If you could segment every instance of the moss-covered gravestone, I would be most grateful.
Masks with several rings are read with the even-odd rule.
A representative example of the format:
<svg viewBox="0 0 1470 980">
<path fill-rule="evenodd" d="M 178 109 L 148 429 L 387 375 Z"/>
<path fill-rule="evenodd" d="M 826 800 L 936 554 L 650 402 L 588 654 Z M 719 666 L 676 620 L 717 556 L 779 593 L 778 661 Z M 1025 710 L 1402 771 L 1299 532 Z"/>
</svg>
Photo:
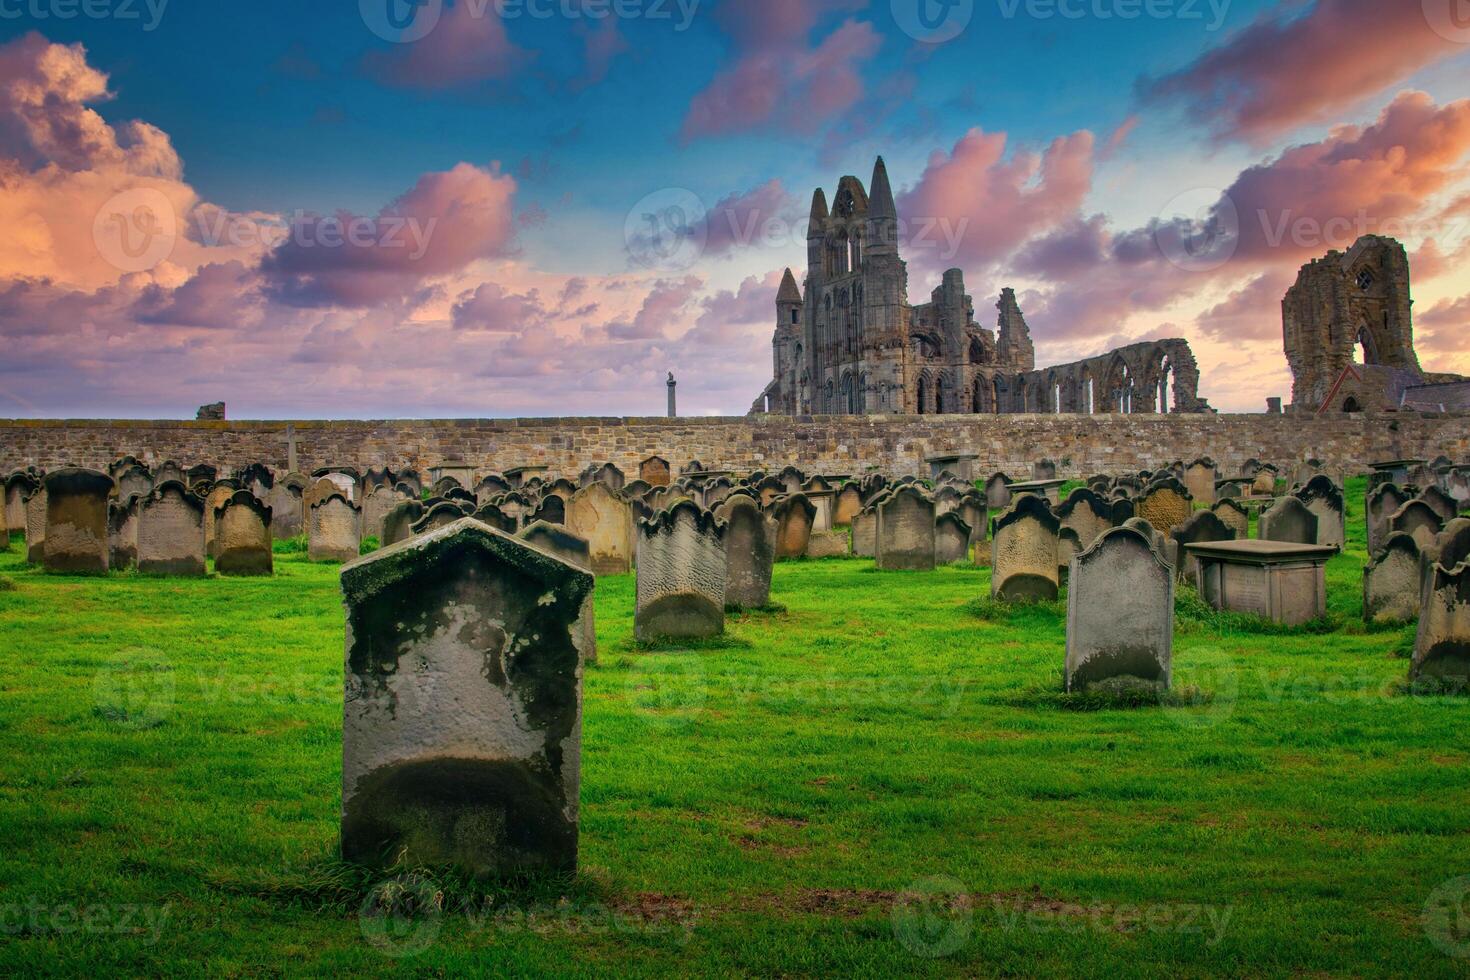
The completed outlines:
<svg viewBox="0 0 1470 980">
<path fill-rule="evenodd" d="M 24 503 L 25 511 L 25 529 L 26 561 L 33 565 L 39 565 L 43 562 L 47 509 L 47 498 L 44 483 L 39 483 L 27 492 Z"/>
<path fill-rule="evenodd" d="M 816 526 L 817 509 L 805 493 L 798 492 L 777 500 L 771 506 L 770 513 L 777 525 L 776 548 L 776 558 L 780 560 L 800 558 L 806 555 L 812 534 Z"/>
<path fill-rule="evenodd" d="M 972 530 L 956 510 L 936 517 L 934 534 L 935 550 L 935 561 L 936 565 L 949 564 L 969 561 Z"/>
<path fill-rule="evenodd" d="M 1368 623 L 1413 622 L 1419 617 L 1421 597 L 1421 545 L 1410 533 L 1396 532 L 1390 534 L 1364 570 L 1363 618 Z"/>
<path fill-rule="evenodd" d="M 345 859 L 370 866 L 455 866 L 482 876 L 574 871 L 577 863 L 581 717 L 581 633 L 576 626 L 594 582 L 590 573 L 469 518 L 360 558 L 341 570 L 346 612 L 342 846 Z"/>
</svg>

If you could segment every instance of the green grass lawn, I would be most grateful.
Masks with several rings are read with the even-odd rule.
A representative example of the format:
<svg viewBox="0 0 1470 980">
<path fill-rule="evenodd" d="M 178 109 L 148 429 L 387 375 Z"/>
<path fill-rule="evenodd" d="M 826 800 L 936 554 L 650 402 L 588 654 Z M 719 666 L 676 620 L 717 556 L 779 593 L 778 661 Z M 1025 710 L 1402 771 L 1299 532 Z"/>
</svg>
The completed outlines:
<svg viewBox="0 0 1470 980">
<path fill-rule="evenodd" d="M 1330 567 L 1330 622 L 1291 632 L 1205 610 L 1190 592 L 1180 596 L 1173 699 L 1166 706 L 1102 707 L 1061 697 L 1064 605 L 999 611 L 989 604 L 986 569 L 878 574 L 868 560 L 778 565 L 773 598 L 787 610 L 732 617 L 726 639 L 695 649 L 637 649 L 632 642 L 633 578 L 598 581 L 599 664 L 585 674 L 580 875 L 508 890 L 415 875 L 397 883 L 411 896 L 442 894 L 443 909 L 402 924 L 369 915 L 383 889 L 337 861 L 343 624 L 336 569 L 280 554 L 273 580 L 163 581 L 116 574 L 102 581 L 44 575 L 24 567 L 18 541 L 0 559 L 0 646 L 9 656 L 0 695 L 0 973 L 387 974 L 579 975 L 740 974 L 1388 975 L 1465 976 L 1470 935 L 1421 921 L 1436 889 L 1470 872 L 1470 698 L 1405 693 L 1411 628 L 1368 631 L 1360 624 L 1363 481 L 1349 484 L 1351 545 Z"/>
</svg>

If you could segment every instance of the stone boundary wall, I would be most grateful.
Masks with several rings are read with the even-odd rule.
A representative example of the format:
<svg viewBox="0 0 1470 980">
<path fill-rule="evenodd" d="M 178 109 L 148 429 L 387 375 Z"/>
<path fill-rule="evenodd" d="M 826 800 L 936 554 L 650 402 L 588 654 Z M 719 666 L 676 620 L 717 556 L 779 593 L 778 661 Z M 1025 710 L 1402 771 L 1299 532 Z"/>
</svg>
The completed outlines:
<svg viewBox="0 0 1470 980">
<path fill-rule="evenodd" d="M 1457 462 L 1470 461 L 1470 414 L 1391 413 L 1308 417 L 1280 415 L 1029 415 L 658 418 L 583 418 L 369 421 L 242 421 L 0 420 L 0 473 L 33 463 L 49 469 L 71 464 L 99 468 L 129 452 L 153 466 L 171 458 L 186 467 L 203 462 L 234 469 L 258 461 L 282 470 L 289 462 L 288 436 L 293 433 L 299 471 L 329 465 L 415 467 L 424 472 L 441 463 L 468 465 L 481 472 L 540 465 L 573 478 L 589 463 L 611 461 L 633 478 L 641 461 L 654 453 L 668 459 L 676 473 L 693 459 L 710 469 L 769 469 L 793 463 L 809 472 L 860 474 L 873 466 L 893 475 L 929 473 L 924 457 L 957 453 L 977 453 L 977 472 L 1003 471 L 1017 477 L 1029 475 L 1033 461 L 1049 457 L 1066 477 L 1157 468 L 1173 461 L 1211 455 L 1227 476 L 1251 457 L 1285 466 L 1313 457 L 1344 471 L 1364 472 L 1371 461 L 1448 456 Z"/>
</svg>

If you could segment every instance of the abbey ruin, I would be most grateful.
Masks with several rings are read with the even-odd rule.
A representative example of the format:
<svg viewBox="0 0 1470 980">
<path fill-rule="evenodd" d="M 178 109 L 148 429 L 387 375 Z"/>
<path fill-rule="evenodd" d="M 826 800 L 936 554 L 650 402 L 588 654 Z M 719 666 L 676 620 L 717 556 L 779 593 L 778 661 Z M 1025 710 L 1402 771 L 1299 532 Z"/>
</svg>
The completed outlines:
<svg viewBox="0 0 1470 980">
<path fill-rule="evenodd" d="M 883 159 L 877 159 L 869 194 L 856 176 L 842 177 L 830 210 L 823 189 L 815 190 L 808 232 L 808 270 L 803 289 L 788 268 L 776 299 L 777 322 L 773 343 L 774 379 L 752 406 L 751 415 L 1204 413 L 1212 410 L 1198 395 L 1199 371 L 1188 342 L 1182 339 L 1141 342 L 1073 363 L 1038 369 L 1030 331 L 1012 289 L 1003 289 L 995 331 L 978 325 L 961 269 L 948 269 L 926 305 L 909 304 L 907 263 L 899 256 L 897 210 Z"/>
<path fill-rule="evenodd" d="M 1470 407 L 1470 380 L 1457 375 L 1424 372 L 1414 346 L 1410 266 L 1406 248 L 1395 239 L 1369 234 L 1345 252 L 1334 250 L 1304 266 L 1282 302 L 1284 349 L 1293 377 L 1292 412 L 1303 413 L 1416 410 L 1433 411 Z"/>
</svg>

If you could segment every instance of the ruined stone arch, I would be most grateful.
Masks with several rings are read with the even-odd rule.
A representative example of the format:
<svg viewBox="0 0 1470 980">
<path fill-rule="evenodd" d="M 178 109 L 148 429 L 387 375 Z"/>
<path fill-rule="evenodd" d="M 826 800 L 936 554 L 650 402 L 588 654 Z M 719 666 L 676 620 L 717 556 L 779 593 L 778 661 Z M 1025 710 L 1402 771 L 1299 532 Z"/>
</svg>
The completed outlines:
<svg viewBox="0 0 1470 980">
<path fill-rule="evenodd" d="M 971 411 L 975 414 L 989 414 L 994 412 L 994 393 L 991 380 L 988 376 L 978 375 L 972 384 Z"/>
<path fill-rule="evenodd" d="M 1104 391 L 1106 399 L 1106 411 L 1110 413 L 1127 414 L 1131 412 L 1131 408 L 1135 375 L 1125 358 L 1120 353 L 1115 352 L 1109 364 L 1105 377 Z"/>
<path fill-rule="evenodd" d="M 926 399 L 928 392 L 928 384 L 925 375 L 921 373 L 916 380 L 916 412 L 921 415 L 926 414 Z"/>
<path fill-rule="evenodd" d="M 934 414 L 953 414 L 955 407 L 951 400 L 947 378 L 941 373 L 935 378 L 933 386 L 935 398 L 934 403 Z"/>
</svg>

